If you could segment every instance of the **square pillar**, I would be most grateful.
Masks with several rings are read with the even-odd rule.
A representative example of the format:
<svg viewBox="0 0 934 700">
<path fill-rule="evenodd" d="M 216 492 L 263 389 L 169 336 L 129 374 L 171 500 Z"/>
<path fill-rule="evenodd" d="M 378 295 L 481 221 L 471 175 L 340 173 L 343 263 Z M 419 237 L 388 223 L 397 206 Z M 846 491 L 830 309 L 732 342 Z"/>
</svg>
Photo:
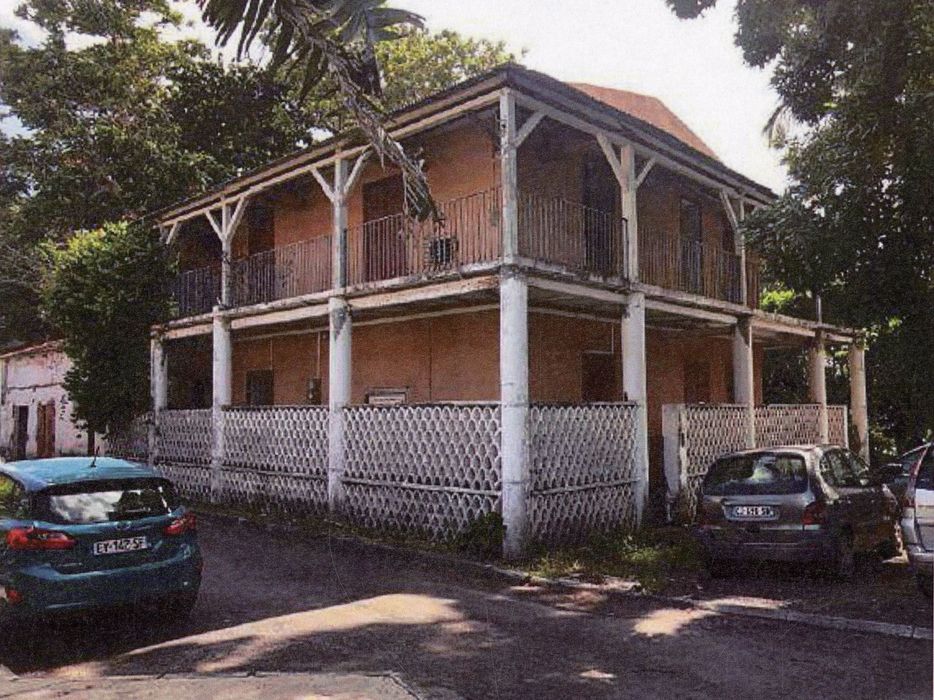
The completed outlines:
<svg viewBox="0 0 934 700">
<path fill-rule="evenodd" d="M 865 365 L 865 349 L 860 343 L 854 342 L 849 346 L 848 359 L 850 382 L 850 410 L 858 442 L 858 453 L 868 464 L 870 456 L 868 428 L 868 408 Z"/>
<path fill-rule="evenodd" d="M 645 321 L 645 297 L 643 293 L 630 294 L 621 319 L 621 344 L 623 368 L 623 390 L 625 399 L 638 405 L 637 411 L 636 460 L 638 467 L 637 483 L 635 492 L 637 525 L 641 525 L 648 500 L 649 472 L 646 360 Z"/>
<path fill-rule="evenodd" d="M 734 403 L 747 407 L 747 447 L 752 448 L 756 446 L 755 410 L 754 361 L 752 329 L 751 319 L 747 318 L 739 318 L 733 330 L 732 353 L 734 395 Z"/>
<path fill-rule="evenodd" d="M 819 441 L 826 444 L 829 440 L 829 426 L 827 408 L 826 379 L 826 352 L 822 336 L 818 332 L 808 352 L 809 378 L 809 397 L 811 402 L 819 405 Z"/>
<path fill-rule="evenodd" d="M 348 177 L 348 162 L 342 158 L 338 158 L 334 165 L 334 177 L 332 193 L 332 288 L 341 289 L 347 285 L 347 233 L 348 215 L 346 203 L 346 193 Z"/>
<path fill-rule="evenodd" d="M 352 379 L 351 363 L 352 355 L 352 323 L 350 309 L 345 299 L 333 296 L 329 301 L 329 419 L 328 442 L 329 447 L 328 478 L 328 500 L 330 512 L 337 514 L 342 510 L 345 499 L 343 479 L 345 468 L 345 451 L 343 410 L 351 401 Z"/>
<path fill-rule="evenodd" d="M 528 543 L 529 456 L 528 292 L 527 280 L 516 271 L 508 268 L 503 271 L 500 283 L 500 390 L 501 412 L 502 517 L 505 526 L 504 557 L 517 558 L 523 554 Z"/>
<path fill-rule="evenodd" d="M 150 465 L 154 465 L 158 459 L 157 449 L 160 420 L 160 414 L 167 406 L 168 387 L 167 360 L 164 345 L 164 340 L 161 334 L 156 334 L 151 337 L 150 359 L 151 406 L 152 410 L 151 419 L 148 428 L 148 460 Z"/>
<path fill-rule="evenodd" d="M 212 367 L 212 442 L 211 465 L 211 502 L 218 502 L 221 498 L 221 487 L 220 474 L 225 457 L 224 434 L 224 409 L 232 403 L 232 343 L 229 319 L 222 315 L 220 307 L 214 308 L 212 335 L 213 344 Z"/>
</svg>

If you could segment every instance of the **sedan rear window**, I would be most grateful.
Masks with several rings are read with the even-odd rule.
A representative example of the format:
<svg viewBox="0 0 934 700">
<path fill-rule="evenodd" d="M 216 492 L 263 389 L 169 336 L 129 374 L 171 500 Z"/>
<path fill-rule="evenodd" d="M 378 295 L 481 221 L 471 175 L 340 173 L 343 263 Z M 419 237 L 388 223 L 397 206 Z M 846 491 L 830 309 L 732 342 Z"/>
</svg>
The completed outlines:
<svg viewBox="0 0 934 700">
<path fill-rule="evenodd" d="M 172 485 L 163 479 L 135 479 L 128 480 L 92 482 L 53 487 L 40 493 L 37 501 L 38 517 L 48 522 L 63 524 L 88 524 L 137 519 L 168 514 L 178 506 Z"/>
<path fill-rule="evenodd" d="M 716 461 L 704 479 L 703 488 L 706 495 L 761 495 L 772 494 L 776 495 L 802 493 L 807 489 L 808 480 L 805 462 L 801 455 L 768 452 L 725 457 Z"/>
</svg>

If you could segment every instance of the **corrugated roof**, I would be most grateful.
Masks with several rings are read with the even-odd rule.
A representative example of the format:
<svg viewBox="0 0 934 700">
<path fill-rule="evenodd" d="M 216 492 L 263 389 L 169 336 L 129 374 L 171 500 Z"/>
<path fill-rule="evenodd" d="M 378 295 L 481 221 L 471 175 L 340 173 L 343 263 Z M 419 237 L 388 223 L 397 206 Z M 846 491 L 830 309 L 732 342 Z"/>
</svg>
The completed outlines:
<svg viewBox="0 0 934 700">
<path fill-rule="evenodd" d="M 570 86 L 605 104 L 646 122 L 664 131 L 700 152 L 719 161 L 719 158 L 714 151 L 695 134 L 687 125 L 658 98 L 629 91 L 605 87 L 584 83 L 569 83 Z"/>
</svg>

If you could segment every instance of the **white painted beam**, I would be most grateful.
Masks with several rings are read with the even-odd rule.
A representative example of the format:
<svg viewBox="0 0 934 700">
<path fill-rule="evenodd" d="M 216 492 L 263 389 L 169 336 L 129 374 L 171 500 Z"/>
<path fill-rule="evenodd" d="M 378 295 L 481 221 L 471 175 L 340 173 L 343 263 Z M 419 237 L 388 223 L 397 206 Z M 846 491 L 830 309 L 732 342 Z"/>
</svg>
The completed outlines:
<svg viewBox="0 0 934 700">
<path fill-rule="evenodd" d="M 503 257 L 506 264 L 512 264 L 518 255 L 518 185 L 516 139 L 516 110 L 514 93 L 507 90 L 501 95 L 499 103 L 500 163 L 503 225 L 502 229 L 503 243 Z"/>
<path fill-rule="evenodd" d="M 739 320 L 733 331 L 732 358 L 734 394 L 733 398 L 735 403 L 746 406 L 748 415 L 747 422 L 747 448 L 756 447 L 755 414 L 754 355 L 754 349 L 752 333 L 752 326 L 748 317 Z"/>
<path fill-rule="evenodd" d="M 352 382 L 352 327 L 351 312 L 344 299 L 333 296 L 329 301 L 329 375 L 328 388 L 329 410 L 328 451 L 328 502 L 331 513 L 338 514 L 343 510 L 345 502 L 345 490 L 343 481 L 345 469 L 344 410 L 351 402 Z"/>
<path fill-rule="evenodd" d="M 519 148 L 522 144 L 531 134 L 540 123 L 545 116 L 544 112 L 540 111 L 536 111 L 526 120 L 516 134 L 514 141 L 515 148 Z"/>
<path fill-rule="evenodd" d="M 636 462 L 638 466 L 637 474 L 638 480 L 635 492 L 637 525 L 641 525 L 645 509 L 648 501 L 649 467 L 648 436 L 646 346 L 645 331 L 645 297 L 640 293 L 635 293 L 630 295 L 621 318 L 621 329 L 622 372 L 624 399 L 637 403 Z"/>
<path fill-rule="evenodd" d="M 819 433 L 821 442 L 826 443 L 829 439 L 829 426 L 827 408 L 826 377 L 826 354 L 822 335 L 818 334 L 811 346 L 808 353 L 809 367 L 809 395 L 812 402 L 819 405 Z"/>
</svg>

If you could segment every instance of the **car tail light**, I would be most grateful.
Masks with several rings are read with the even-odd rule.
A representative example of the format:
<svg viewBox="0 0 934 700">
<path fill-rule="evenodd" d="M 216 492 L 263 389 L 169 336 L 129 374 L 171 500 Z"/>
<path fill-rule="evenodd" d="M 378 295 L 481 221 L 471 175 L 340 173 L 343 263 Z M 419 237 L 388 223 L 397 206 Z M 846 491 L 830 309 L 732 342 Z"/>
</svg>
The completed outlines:
<svg viewBox="0 0 934 700">
<path fill-rule="evenodd" d="M 802 525 L 818 525 L 823 524 L 826 518 L 826 504 L 821 500 L 815 500 L 806 506 L 802 514 Z"/>
<path fill-rule="evenodd" d="M 73 548 L 77 542 L 65 533 L 33 527 L 15 528 L 8 531 L 6 538 L 7 547 L 12 550 L 23 551 L 34 551 L 65 550 Z"/>
<path fill-rule="evenodd" d="M 164 534 L 170 536 L 178 536 L 188 532 L 192 532 L 196 530 L 196 518 L 193 513 L 187 512 L 181 517 L 175 520 L 163 529 Z"/>
<path fill-rule="evenodd" d="M 4 595 L 7 602 L 11 605 L 15 605 L 23 602 L 23 595 L 17 590 L 13 588 L 9 587 L 4 587 Z"/>
</svg>

